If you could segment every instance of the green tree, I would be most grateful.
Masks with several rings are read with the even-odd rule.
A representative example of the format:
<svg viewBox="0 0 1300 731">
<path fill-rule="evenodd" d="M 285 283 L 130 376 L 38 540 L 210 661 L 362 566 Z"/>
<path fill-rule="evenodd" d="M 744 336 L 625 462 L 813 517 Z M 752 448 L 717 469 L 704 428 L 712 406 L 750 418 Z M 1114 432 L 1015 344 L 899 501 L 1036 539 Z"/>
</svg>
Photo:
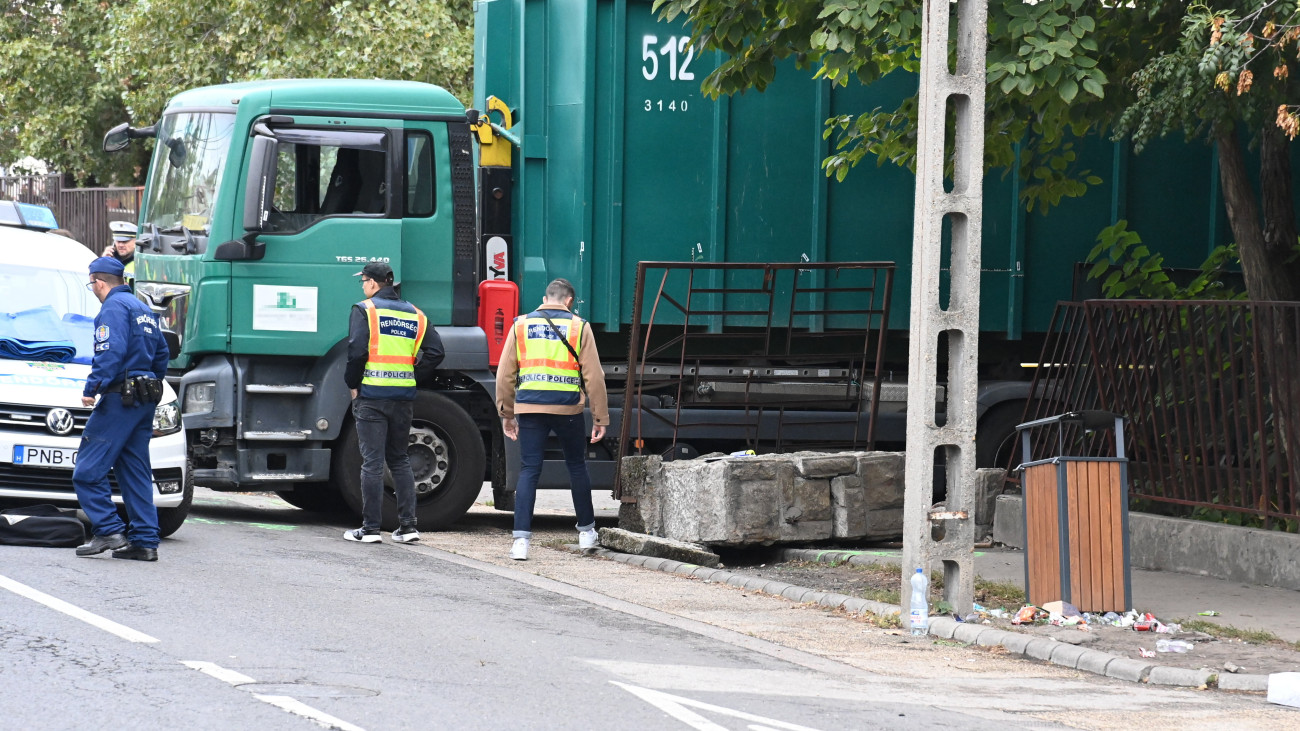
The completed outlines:
<svg viewBox="0 0 1300 731">
<path fill-rule="evenodd" d="M 0 19 L 0 108 L 7 127 L 0 130 L 0 162 L 31 155 L 45 160 L 81 181 L 140 182 L 142 157 L 130 162 L 100 153 L 100 138 L 111 125 L 129 119 L 139 127 L 155 122 L 172 94 L 197 86 L 265 78 L 378 78 L 422 81 L 440 85 L 467 101 L 471 92 L 472 4 L 453 0 L 222 0 L 102 0 L 95 2 L 40 0 L 13 0 Z"/>
<path fill-rule="evenodd" d="M 101 135 L 109 127 L 127 116 L 119 88 L 98 72 L 104 57 L 104 8 L 121 3 L 68 0 L 11 0 L 0 14 L 0 163 L 10 164 L 29 156 L 48 162 L 73 182 L 89 183 L 131 179 L 147 158 L 147 151 L 137 148 L 127 155 L 107 156 L 100 152 Z"/>
<path fill-rule="evenodd" d="M 1248 289 L 1252 299 L 1300 300 L 1300 265 L 1295 261 L 1296 223 L 1290 188 L 1290 140 L 1278 121 L 1296 119 L 1290 130 L 1300 129 L 1300 116 L 1278 113 L 1279 106 L 1299 97 L 1289 76 L 1271 73 L 1287 52 L 1295 55 L 1295 38 L 1280 40 L 1294 28 L 1295 0 L 1242 0 L 1217 11 L 1173 0 L 1113 4 L 1094 0 L 989 0 L 986 117 L 986 166 L 1012 167 L 1018 150 L 1027 206 L 1051 205 L 1068 196 L 1079 196 L 1100 180 L 1091 171 L 1078 169 L 1072 141 L 1087 134 L 1129 135 L 1138 146 L 1157 136 L 1174 133 L 1215 142 L 1220 157 L 1222 186 Z M 835 84 L 872 83 L 889 73 L 918 70 L 922 5 L 920 0 L 656 0 L 656 6 L 667 19 L 683 18 L 690 26 L 697 48 L 722 50 L 729 58 L 704 81 L 705 92 L 717 95 L 764 88 L 774 77 L 779 62 L 788 59 Z M 893 109 L 864 110 L 828 120 L 828 133 L 837 137 L 836 150 L 823 164 L 828 173 L 842 177 L 864 157 L 907 166 L 915 164 L 916 104 L 914 96 Z M 1245 150 L 1253 142 L 1259 146 L 1260 174 L 1252 180 Z M 1270 73 L 1251 75 L 1261 65 Z"/>
</svg>

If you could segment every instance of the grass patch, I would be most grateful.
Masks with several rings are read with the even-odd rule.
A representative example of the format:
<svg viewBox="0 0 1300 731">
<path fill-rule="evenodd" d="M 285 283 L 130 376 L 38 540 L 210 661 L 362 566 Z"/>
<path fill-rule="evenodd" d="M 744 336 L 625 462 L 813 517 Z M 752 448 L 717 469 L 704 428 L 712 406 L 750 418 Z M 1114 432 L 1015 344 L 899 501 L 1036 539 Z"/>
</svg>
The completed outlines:
<svg viewBox="0 0 1300 731">
<path fill-rule="evenodd" d="M 874 589 L 866 589 L 857 592 L 857 596 L 866 599 L 891 604 L 897 605 L 901 603 L 900 592 L 896 590 Z"/>
<path fill-rule="evenodd" d="M 1185 631 L 1201 632 L 1219 638 L 1237 639 L 1247 643 L 1256 644 L 1280 644 L 1300 651 L 1300 642 L 1291 643 L 1266 630 L 1248 630 L 1196 619 L 1185 619 L 1178 622 Z"/>
<path fill-rule="evenodd" d="M 974 584 L 975 599 L 979 603 L 990 608 L 1004 607 L 1012 611 L 1024 605 L 1026 599 L 1025 592 L 1018 586 L 1012 583 L 991 581 L 976 577 Z"/>
</svg>

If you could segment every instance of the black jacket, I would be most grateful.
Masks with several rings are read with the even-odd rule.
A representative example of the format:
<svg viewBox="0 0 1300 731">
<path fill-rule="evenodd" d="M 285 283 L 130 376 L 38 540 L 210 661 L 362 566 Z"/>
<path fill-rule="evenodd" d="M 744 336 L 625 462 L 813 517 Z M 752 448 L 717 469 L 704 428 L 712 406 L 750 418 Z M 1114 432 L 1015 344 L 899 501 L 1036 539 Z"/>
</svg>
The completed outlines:
<svg viewBox="0 0 1300 731">
<path fill-rule="evenodd" d="M 354 305 L 350 313 L 347 359 L 345 371 L 345 382 L 349 389 L 359 389 L 360 387 L 369 353 L 369 326 L 367 316 L 360 305 Z M 417 382 L 425 379 L 444 360 L 444 349 L 437 329 L 430 325 L 426 330 L 416 362 L 415 373 Z M 382 299 L 401 300 L 392 286 L 380 289 L 373 297 Z"/>
</svg>

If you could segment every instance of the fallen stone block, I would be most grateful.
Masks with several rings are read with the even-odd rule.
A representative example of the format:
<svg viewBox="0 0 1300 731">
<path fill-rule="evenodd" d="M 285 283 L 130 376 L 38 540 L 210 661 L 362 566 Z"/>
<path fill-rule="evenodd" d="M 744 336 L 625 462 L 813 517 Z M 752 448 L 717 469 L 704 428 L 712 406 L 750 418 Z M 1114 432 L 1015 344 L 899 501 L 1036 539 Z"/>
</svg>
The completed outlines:
<svg viewBox="0 0 1300 731">
<path fill-rule="evenodd" d="M 1020 495 L 999 495 L 995 500 L 993 520 L 993 538 L 994 542 L 1011 547 L 1024 549 L 1025 545 L 1025 520 L 1023 500 Z"/>
<path fill-rule="evenodd" d="M 798 474 L 806 478 L 827 478 L 855 473 L 858 463 L 858 453 L 833 454 L 813 453 L 795 453 L 790 456 Z"/>
<path fill-rule="evenodd" d="M 668 559 L 681 562 L 716 568 L 720 562 L 720 558 L 717 554 L 695 545 L 670 539 L 636 533 L 617 528 L 600 528 L 600 544 L 607 549 L 623 553 Z"/>
<path fill-rule="evenodd" d="M 836 538 L 858 538 L 865 535 L 868 529 L 865 491 L 856 475 L 845 475 L 832 478 L 831 483 L 832 536 Z"/>
</svg>

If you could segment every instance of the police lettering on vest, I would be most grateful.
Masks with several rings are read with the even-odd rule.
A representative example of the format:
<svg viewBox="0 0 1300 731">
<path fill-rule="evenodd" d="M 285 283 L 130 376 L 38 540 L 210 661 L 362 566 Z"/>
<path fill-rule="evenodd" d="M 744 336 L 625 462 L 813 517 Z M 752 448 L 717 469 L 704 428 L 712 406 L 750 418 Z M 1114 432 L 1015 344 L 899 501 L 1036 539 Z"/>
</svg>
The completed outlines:
<svg viewBox="0 0 1300 731">
<path fill-rule="evenodd" d="M 579 405 L 582 384 L 580 368 L 573 354 L 581 355 L 581 343 L 584 321 L 568 312 L 547 310 L 546 314 L 555 323 L 553 328 L 539 310 L 519 318 L 515 321 L 515 333 L 519 365 L 516 402 L 528 404 L 567 405 Z M 572 355 L 565 343 L 565 339 L 573 351 Z"/>
<path fill-rule="evenodd" d="M 418 308 L 404 301 L 370 298 L 358 304 L 365 310 L 369 325 L 369 350 L 361 384 L 360 395 L 365 398 L 383 398 L 403 400 L 414 399 L 416 392 L 414 365 L 423 340 L 427 325 L 427 318 Z"/>
</svg>

